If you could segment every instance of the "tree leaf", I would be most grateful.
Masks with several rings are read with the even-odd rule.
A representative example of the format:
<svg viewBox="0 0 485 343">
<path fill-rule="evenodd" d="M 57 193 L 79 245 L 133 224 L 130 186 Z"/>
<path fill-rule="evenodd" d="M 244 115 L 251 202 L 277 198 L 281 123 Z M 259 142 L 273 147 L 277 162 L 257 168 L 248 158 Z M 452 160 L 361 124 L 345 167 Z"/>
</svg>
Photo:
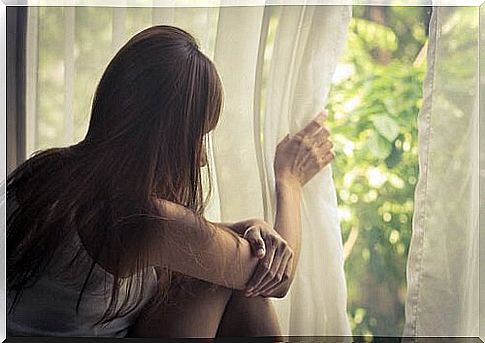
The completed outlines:
<svg viewBox="0 0 485 343">
<path fill-rule="evenodd" d="M 371 118 L 372 122 L 373 122 L 374 126 L 379 133 L 391 143 L 396 139 L 399 134 L 400 128 L 398 124 L 397 124 L 395 120 L 388 116 L 380 115 L 376 115 Z"/>
<path fill-rule="evenodd" d="M 383 160 L 387 158 L 391 152 L 392 150 L 392 144 L 386 139 L 376 132 L 372 132 L 367 142 L 367 145 L 371 153 L 377 158 L 381 160 Z"/>
</svg>

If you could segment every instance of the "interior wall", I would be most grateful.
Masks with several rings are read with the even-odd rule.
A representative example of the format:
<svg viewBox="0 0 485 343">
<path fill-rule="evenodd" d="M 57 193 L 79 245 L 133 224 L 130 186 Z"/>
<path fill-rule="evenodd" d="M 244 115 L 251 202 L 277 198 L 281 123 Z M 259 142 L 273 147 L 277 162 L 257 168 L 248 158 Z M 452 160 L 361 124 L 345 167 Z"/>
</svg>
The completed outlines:
<svg viewBox="0 0 485 343">
<path fill-rule="evenodd" d="M 8 6 L 6 13 L 6 77 L 6 98 L 7 144 L 6 148 L 7 154 L 7 164 L 6 169 L 7 175 L 17 167 L 21 162 L 25 160 L 25 146 L 24 142 L 25 132 L 25 48 L 27 17 L 27 7 Z"/>
</svg>

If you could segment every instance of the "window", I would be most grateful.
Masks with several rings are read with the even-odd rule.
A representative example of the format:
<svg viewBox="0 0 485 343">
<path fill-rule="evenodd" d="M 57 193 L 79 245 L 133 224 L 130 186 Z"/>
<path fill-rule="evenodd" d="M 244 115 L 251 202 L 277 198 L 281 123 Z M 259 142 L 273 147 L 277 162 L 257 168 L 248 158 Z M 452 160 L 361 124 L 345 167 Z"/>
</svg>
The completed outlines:
<svg viewBox="0 0 485 343">
<path fill-rule="evenodd" d="M 354 6 L 346 49 L 334 77 L 334 85 L 330 94 L 329 105 L 333 114 L 330 122 L 338 156 L 333 164 L 344 244 L 345 269 L 348 291 L 348 312 L 353 334 L 364 335 L 400 336 L 404 325 L 404 308 L 406 297 L 406 267 L 414 205 L 414 192 L 418 177 L 418 148 L 416 119 L 422 103 L 422 86 L 426 68 L 427 33 L 431 11 L 428 7 L 400 7 Z"/>
<path fill-rule="evenodd" d="M 447 309 L 463 306 L 457 318 L 450 316 L 438 327 L 424 325 L 414 316 L 409 317 L 412 333 L 437 335 L 444 327 L 450 335 L 468 335 L 471 331 L 460 326 L 463 318 L 474 318 L 476 289 L 463 287 L 476 276 L 478 243 L 474 245 L 478 222 L 474 189 L 477 134 L 474 130 L 478 115 L 476 76 L 478 17 L 476 8 L 432 8 L 439 18 L 433 23 L 438 35 L 429 30 L 431 10 L 426 7 L 403 7 L 353 6 L 353 19 L 344 6 L 249 6 L 245 7 L 170 8 L 30 7 L 27 40 L 26 154 L 53 146 L 69 145 L 83 138 L 88 124 L 91 100 L 102 72 L 113 54 L 133 34 L 153 24 L 172 24 L 186 29 L 198 38 L 203 51 L 216 62 L 226 87 L 227 112 L 222 127 L 213 137 L 216 157 L 217 196 L 214 215 L 231 219 L 247 215 L 271 217 L 271 162 L 275 144 L 281 133 L 297 128 L 314 109 L 325 103 L 330 114 L 329 123 L 337 155 L 332 167 L 320 180 L 315 189 L 329 191 L 322 200 L 328 207 L 316 209 L 318 220 L 306 219 L 312 234 L 303 239 L 317 237 L 318 245 L 309 246 L 308 261 L 318 260 L 321 265 L 303 266 L 297 300 L 288 301 L 279 307 L 283 328 L 293 328 L 291 334 L 317 334 L 340 335 L 349 333 L 347 319 L 354 335 L 400 336 L 405 325 L 405 304 L 407 300 L 406 267 L 413 278 L 417 273 L 414 259 L 409 270 L 408 255 L 414 239 L 417 249 L 426 250 L 428 260 L 418 262 L 431 277 L 422 283 L 422 318 L 429 319 L 439 310 L 433 290 L 439 288 L 440 271 L 456 274 L 440 291 L 452 294 L 445 304 Z M 424 134 L 434 132 L 434 136 L 420 136 L 422 143 L 418 144 L 418 113 L 423 105 L 423 82 L 429 98 Z M 460 196 L 467 201 L 444 204 L 443 199 L 455 191 L 455 184 L 460 184 Z M 248 189 L 235 186 L 227 166 L 237 170 L 236 178 L 244 178 Z M 418 153 L 429 167 L 435 174 L 418 173 Z M 429 187 L 429 199 L 418 193 L 421 177 Z M 318 312 L 324 322 L 301 319 L 296 317 Z M 433 70 L 430 81 L 425 80 L 427 64 L 433 62 Z M 231 144 L 240 147 L 241 155 L 231 157 Z M 457 141 L 447 137 L 454 135 L 453 127 L 463 133 Z M 436 50 L 436 58 L 427 62 L 427 52 Z M 441 269 L 439 257 L 448 254 L 449 258 Z M 432 97 L 439 99 L 436 109 L 431 109 Z M 415 211 L 420 211 L 420 221 L 414 225 Z M 412 292 L 417 295 L 419 280 L 414 282 Z M 432 240 L 426 247 L 423 232 Z M 325 218 L 338 211 L 340 218 Z M 412 226 L 422 235 L 418 237 L 412 233 Z M 333 273 L 330 283 L 326 278 L 329 270 Z M 478 326 L 472 319 L 466 328 Z M 243 164 L 257 167 L 238 169 Z M 414 314 L 419 306 L 414 302 L 412 309 Z M 448 165 L 450 151 L 454 162 Z M 467 303 L 459 299 L 466 293 Z"/>
</svg>

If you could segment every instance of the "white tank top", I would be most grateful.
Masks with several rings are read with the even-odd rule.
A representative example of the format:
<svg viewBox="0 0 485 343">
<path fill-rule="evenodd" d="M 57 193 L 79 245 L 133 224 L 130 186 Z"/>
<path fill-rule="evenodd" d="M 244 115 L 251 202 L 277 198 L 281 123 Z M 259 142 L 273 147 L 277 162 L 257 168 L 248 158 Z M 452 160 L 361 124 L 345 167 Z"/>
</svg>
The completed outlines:
<svg viewBox="0 0 485 343">
<path fill-rule="evenodd" d="M 78 312 L 76 308 L 78 297 L 86 276 L 85 271 L 80 275 L 79 270 L 86 270 L 86 261 L 93 261 L 84 248 L 81 249 L 81 257 L 69 266 L 73 256 L 78 252 L 79 246 L 84 247 L 77 232 L 72 235 L 72 239 L 55 253 L 54 258 L 44 274 L 32 287 L 24 289 L 13 311 L 8 313 L 15 294 L 7 295 L 7 336 L 75 336 L 80 337 L 91 336 L 124 337 L 144 306 L 154 297 L 157 287 L 157 276 L 153 267 L 147 270 L 143 284 L 143 300 L 137 306 L 135 310 L 124 316 L 116 318 L 107 324 L 95 324 L 101 317 L 108 307 L 113 283 L 113 276 L 105 271 L 100 265 L 95 265 L 89 282 L 84 291 Z M 120 304 L 125 299 L 127 279 L 121 279 L 121 285 L 118 303 Z M 137 300 L 138 292 L 132 290 L 128 305 L 129 309 Z M 132 277 L 141 277 L 140 274 Z"/>
</svg>

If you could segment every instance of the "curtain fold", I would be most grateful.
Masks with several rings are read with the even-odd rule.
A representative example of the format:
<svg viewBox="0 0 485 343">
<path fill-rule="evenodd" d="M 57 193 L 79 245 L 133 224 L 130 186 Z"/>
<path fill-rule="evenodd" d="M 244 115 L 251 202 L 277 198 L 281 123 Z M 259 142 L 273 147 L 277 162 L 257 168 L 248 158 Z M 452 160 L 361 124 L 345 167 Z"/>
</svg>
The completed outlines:
<svg viewBox="0 0 485 343">
<path fill-rule="evenodd" d="M 225 104 L 219 125 L 210 136 L 209 162 L 212 172 L 213 194 L 206 213 L 209 220 L 232 221 L 261 216 L 272 223 L 274 216 L 274 183 L 272 163 L 277 142 L 288 132 L 294 133 L 307 123 L 324 105 L 339 55 L 345 43 L 345 36 L 351 13 L 349 6 L 229 6 L 201 8 L 176 7 L 168 8 L 111 8 L 95 7 L 51 8 L 41 7 L 30 10 L 36 27 L 30 28 L 37 38 L 37 54 L 30 54 L 30 71 L 27 80 L 29 103 L 27 114 L 30 142 L 27 153 L 53 146 L 62 146 L 82 139 L 87 128 L 90 107 L 96 84 L 110 59 L 121 45 L 135 33 L 153 24 L 171 24 L 186 30 L 195 36 L 203 50 L 216 64 L 224 85 Z M 331 167 L 327 167 L 305 187 L 302 203 L 302 253 L 295 280 L 288 296 L 275 302 L 284 335 L 351 335 L 346 313 L 346 289 L 343 266 L 342 244 Z M 64 30 L 58 30 L 55 24 L 60 21 Z"/>
<path fill-rule="evenodd" d="M 213 134 L 214 155 L 221 211 L 221 220 L 226 222 L 242 220 L 246 218 L 257 217 L 263 217 L 258 165 L 255 152 L 255 144 L 253 106 L 253 101 L 255 82 L 260 32 L 262 23 L 264 7 L 249 6 L 247 7 L 228 7 L 220 8 L 217 28 L 217 37 L 215 45 L 214 62 L 221 76 L 225 92 L 224 109 L 220 121 Z"/>
<path fill-rule="evenodd" d="M 479 205 L 480 217 L 479 215 L 480 229 L 480 240 L 479 244 L 480 248 L 479 266 L 481 265 L 479 272 L 479 281 L 480 285 L 479 294 L 479 309 L 480 307 L 479 316 L 480 320 L 479 327 L 479 337 L 485 342 L 485 220 L 485 162 L 485 153 L 483 150 L 480 154 L 480 177 L 479 182 L 480 186 L 479 195 L 480 200 Z M 479 136 L 479 146 L 484 147 L 485 145 L 485 62 L 485 58 L 482 57 L 479 62 L 479 79 L 480 77 L 479 96 L 479 125 L 480 129 Z M 479 11 L 479 22 L 483 24 L 479 28 L 479 56 L 485 56 L 485 24 L 485 4 L 481 4 Z"/>
<path fill-rule="evenodd" d="M 415 194 L 415 210 L 413 220 L 413 230 L 407 268 L 408 291 L 406 305 L 406 322 L 404 330 L 404 336 L 479 336 L 478 265 L 478 245 L 479 241 L 478 222 L 478 94 L 478 9 L 474 7 L 434 7 L 430 27 L 427 75 L 424 84 L 424 102 L 418 118 L 420 175 Z"/>
</svg>

